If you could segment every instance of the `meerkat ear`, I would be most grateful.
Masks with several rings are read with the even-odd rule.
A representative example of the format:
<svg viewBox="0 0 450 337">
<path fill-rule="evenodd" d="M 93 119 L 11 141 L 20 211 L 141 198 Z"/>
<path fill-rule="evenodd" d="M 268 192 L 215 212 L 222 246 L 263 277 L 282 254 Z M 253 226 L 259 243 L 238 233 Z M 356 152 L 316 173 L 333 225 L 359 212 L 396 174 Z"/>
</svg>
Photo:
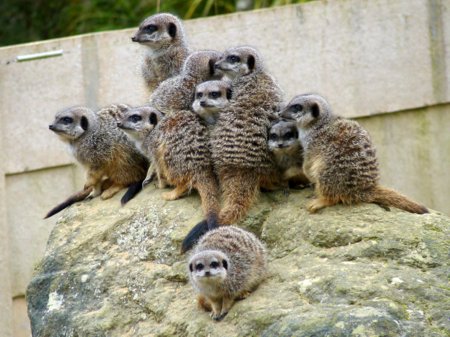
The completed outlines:
<svg viewBox="0 0 450 337">
<path fill-rule="evenodd" d="M 223 266 L 227 271 L 228 269 L 228 264 L 226 260 L 224 259 L 222 262 Z"/>
<path fill-rule="evenodd" d="M 229 101 L 232 97 L 232 92 L 231 88 L 227 88 L 226 92 L 226 96 Z"/>
<path fill-rule="evenodd" d="M 158 117 L 156 113 L 152 112 L 149 117 L 149 121 L 151 125 L 157 125 L 158 121 Z"/>
<path fill-rule="evenodd" d="M 177 32 L 177 28 L 175 24 L 173 23 L 169 23 L 168 30 L 169 35 L 173 38 L 175 38 Z"/>
<path fill-rule="evenodd" d="M 80 121 L 82 129 L 86 131 L 88 127 L 88 120 L 86 116 L 82 116 L 81 119 L 81 121 Z"/>
<path fill-rule="evenodd" d="M 215 66 L 214 68 L 215 62 L 213 59 L 210 59 L 209 62 L 210 76 L 213 76 L 215 72 Z"/>
<path fill-rule="evenodd" d="M 317 103 L 313 103 L 311 106 L 311 113 L 314 118 L 318 118 L 320 113 L 320 109 L 318 104 Z"/>
<path fill-rule="evenodd" d="M 190 272 L 193 272 L 193 267 L 192 262 L 190 265 L 189 263 L 189 268 Z"/>
<path fill-rule="evenodd" d="M 249 70 L 253 70 L 255 66 L 255 59 L 253 55 L 249 55 L 248 60 L 247 58 L 247 63 Z"/>
</svg>

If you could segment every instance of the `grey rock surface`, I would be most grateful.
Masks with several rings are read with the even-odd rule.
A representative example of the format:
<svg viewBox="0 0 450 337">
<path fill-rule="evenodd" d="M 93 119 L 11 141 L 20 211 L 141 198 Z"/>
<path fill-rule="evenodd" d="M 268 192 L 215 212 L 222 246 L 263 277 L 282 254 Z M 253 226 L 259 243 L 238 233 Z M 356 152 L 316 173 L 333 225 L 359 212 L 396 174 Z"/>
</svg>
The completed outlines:
<svg viewBox="0 0 450 337">
<path fill-rule="evenodd" d="M 257 234 L 267 245 L 269 256 L 269 277 L 247 299 L 237 302 L 222 322 L 213 322 L 207 313 L 198 308 L 193 290 L 187 282 L 186 256 L 179 255 L 181 241 L 191 227 L 201 220 L 200 200 L 195 193 L 180 200 L 167 202 L 161 199 L 162 191 L 149 186 L 125 207 L 119 207 L 120 194 L 108 201 L 94 200 L 78 204 L 64 211 L 50 235 L 45 256 L 36 268 L 34 277 L 27 289 L 28 308 L 34 337 L 54 336 L 277 336 L 450 336 L 450 288 L 448 280 L 449 269 L 450 219 L 437 211 L 421 216 L 394 209 L 388 212 L 375 205 L 337 206 L 325 209 L 314 215 L 307 214 L 305 206 L 313 194 L 312 189 L 294 190 L 286 197 L 282 192 L 264 193 L 245 220 L 239 225 Z"/>
</svg>

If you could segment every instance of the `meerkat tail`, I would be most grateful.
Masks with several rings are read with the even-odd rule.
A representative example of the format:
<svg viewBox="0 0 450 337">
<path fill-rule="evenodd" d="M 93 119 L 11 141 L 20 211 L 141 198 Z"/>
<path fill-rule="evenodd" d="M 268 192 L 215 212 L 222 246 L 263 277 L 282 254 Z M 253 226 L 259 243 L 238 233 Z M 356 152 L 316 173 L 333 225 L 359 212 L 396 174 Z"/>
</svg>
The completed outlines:
<svg viewBox="0 0 450 337">
<path fill-rule="evenodd" d="M 200 222 L 192 228 L 183 240 L 182 242 L 181 249 L 181 254 L 183 254 L 193 248 L 193 247 L 203 235 L 207 233 L 209 229 L 208 228 L 208 224 L 207 220 L 203 220 Z"/>
<path fill-rule="evenodd" d="M 56 214 L 75 203 L 83 200 L 87 198 L 92 191 L 94 187 L 92 186 L 91 186 L 70 196 L 70 197 L 50 210 L 43 219 L 46 219 Z"/>
<path fill-rule="evenodd" d="M 407 211 L 411 213 L 415 213 L 419 214 L 430 213 L 426 207 L 416 203 L 399 193 L 395 191 L 381 186 L 377 186 L 371 199 L 370 202 L 378 204 L 387 207 L 391 206 Z"/>
<path fill-rule="evenodd" d="M 217 220 L 218 215 L 219 211 L 219 188 L 217 180 L 213 172 L 211 171 L 204 171 L 200 176 L 196 178 L 195 186 L 200 196 L 202 203 L 202 208 L 206 217 L 206 221 L 208 225 L 208 229 L 211 230 L 218 227 Z"/>
<path fill-rule="evenodd" d="M 143 180 L 130 184 L 125 194 L 122 196 L 121 200 L 121 204 L 122 206 L 135 197 L 142 189 L 142 185 L 144 180 Z"/>
<path fill-rule="evenodd" d="M 257 199 L 259 192 L 259 185 L 260 175 L 252 170 L 246 169 L 234 169 L 234 171 L 228 170 L 219 174 L 223 192 L 224 206 L 219 214 L 218 222 L 222 225 L 228 225 L 236 223 L 244 217 L 249 209 Z"/>
</svg>

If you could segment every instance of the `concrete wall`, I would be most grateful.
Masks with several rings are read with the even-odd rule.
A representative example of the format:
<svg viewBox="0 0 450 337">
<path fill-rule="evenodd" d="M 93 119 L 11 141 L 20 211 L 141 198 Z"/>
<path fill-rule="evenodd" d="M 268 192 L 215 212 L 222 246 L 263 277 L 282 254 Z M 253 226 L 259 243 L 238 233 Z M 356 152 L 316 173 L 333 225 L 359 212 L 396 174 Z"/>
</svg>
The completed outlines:
<svg viewBox="0 0 450 337">
<path fill-rule="evenodd" d="M 278 80 L 288 99 L 297 93 L 317 92 L 326 96 L 337 112 L 347 117 L 357 118 L 372 134 L 380 158 L 383 183 L 397 189 L 430 207 L 450 214 L 449 180 L 450 146 L 450 0 L 340 0 L 336 1 L 319 1 L 301 5 L 188 21 L 186 25 L 187 37 L 194 48 L 223 49 L 235 45 L 250 44 L 258 48 L 264 56 L 267 67 Z M 47 128 L 56 111 L 71 105 L 82 104 L 97 107 L 115 102 L 137 105 L 144 103 L 148 96 L 140 76 L 140 59 L 144 48 L 130 41 L 134 28 L 3 48 L 0 48 L 0 160 L 0 336 L 9 336 L 23 330 L 23 295 L 32 274 L 33 266 L 42 256 L 47 238 L 55 219 L 41 220 L 45 212 L 83 184 L 83 174 L 63 145 Z M 16 55 L 64 49 L 63 56 L 20 63 L 15 61 Z"/>
</svg>

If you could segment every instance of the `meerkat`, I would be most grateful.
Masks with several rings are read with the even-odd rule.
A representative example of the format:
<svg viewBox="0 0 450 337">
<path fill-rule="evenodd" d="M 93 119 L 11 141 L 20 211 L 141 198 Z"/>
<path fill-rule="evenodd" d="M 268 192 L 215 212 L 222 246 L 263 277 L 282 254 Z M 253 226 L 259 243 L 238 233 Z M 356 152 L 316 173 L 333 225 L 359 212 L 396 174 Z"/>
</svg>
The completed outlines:
<svg viewBox="0 0 450 337">
<path fill-rule="evenodd" d="M 189 259 L 188 265 L 190 281 L 193 287 L 199 294 L 199 304 L 206 309 L 212 309 L 211 316 L 214 320 L 219 321 L 225 317 L 237 299 L 243 299 L 264 280 L 266 273 L 266 251 L 260 240 L 253 234 L 235 226 L 219 227 L 209 232 L 201 238 Z"/>
<path fill-rule="evenodd" d="M 216 124 L 220 112 L 229 105 L 232 95 L 231 84 L 229 81 L 217 80 L 202 82 L 196 87 L 192 107 L 193 111 L 201 117 L 210 128 Z"/>
<path fill-rule="evenodd" d="M 112 106 L 95 112 L 85 107 L 77 106 L 63 110 L 57 113 L 53 122 L 48 128 L 57 134 L 63 142 L 68 143 L 75 157 L 87 170 L 87 179 L 83 191 L 79 192 L 80 197 L 90 190 L 88 197 L 96 197 L 100 195 L 102 199 L 109 199 L 124 187 L 130 188 L 121 200 L 122 204 L 126 203 L 139 191 L 149 166 L 148 160 L 130 141 L 126 135 L 117 127 L 117 120 L 123 111 L 122 107 Z"/>
<path fill-rule="evenodd" d="M 182 110 L 190 110 L 192 104 L 195 87 L 202 82 L 214 79 L 218 79 L 223 75 L 220 71 L 214 67 L 215 62 L 219 59 L 221 53 L 214 51 L 197 51 L 189 55 L 184 64 L 181 73 L 174 77 L 168 79 L 161 83 L 158 87 L 152 94 L 150 98 L 150 105 L 154 107 L 163 113 L 169 115 L 174 112 Z"/>
<path fill-rule="evenodd" d="M 150 159 L 152 155 L 150 150 L 153 140 L 151 136 L 151 133 L 157 124 L 164 116 L 160 111 L 150 106 L 143 106 L 130 109 L 123 115 L 121 120 L 116 124 L 134 143 L 137 148 L 149 159 Z M 142 184 L 143 188 L 152 181 L 155 173 L 155 165 L 151 162 L 145 179 Z M 162 177 L 158 176 L 159 187 L 163 188 L 164 186 Z"/>
<path fill-rule="evenodd" d="M 354 204 L 362 202 L 375 203 L 385 208 L 392 206 L 413 213 L 423 214 L 428 212 L 427 208 L 412 201 L 395 191 L 379 186 L 379 170 L 375 150 L 367 131 L 354 121 L 345 119 L 333 113 L 329 104 L 322 96 L 315 94 L 306 94 L 294 97 L 281 113 L 281 117 L 292 119 L 296 121 L 304 151 L 304 159 L 303 170 L 310 181 L 315 184 L 316 198 L 310 202 L 307 208 L 309 212 L 313 213 L 323 208 L 340 203 L 347 204 Z"/>
<path fill-rule="evenodd" d="M 303 148 L 298 138 L 298 131 L 295 122 L 283 120 L 280 120 L 273 123 L 269 131 L 269 138 L 268 143 L 269 149 L 272 154 L 283 187 L 287 188 L 292 185 L 295 186 L 306 186 L 309 182 L 303 172 Z"/>
<path fill-rule="evenodd" d="M 231 81 L 232 97 L 227 108 L 223 109 L 220 114 L 210 140 L 213 163 L 218 177 L 220 187 L 222 191 L 223 205 L 217 220 L 218 225 L 229 225 L 237 222 L 243 218 L 256 200 L 261 187 L 269 190 L 276 189 L 278 180 L 273 178 L 276 169 L 268 148 L 268 131 L 272 121 L 276 119 L 276 114 L 282 101 L 282 92 L 272 76 L 267 73 L 263 65 L 262 58 L 257 50 L 251 47 L 244 46 L 229 49 L 225 51 L 214 67 L 224 74 L 223 78 Z M 210 229 L 204 221 L 194 227 L 183 240 L 182 251 L 188 251 L 198 239 L 202 235 Z"/>
<path fill-rule="evenodd" d="M 147 51 L 142 64 L 142 75 L 150 91 L 152 91 L 163 81 L 179 74 L 182 68 L 183 64 L 190 52 L 185 36 L 183 26 L 180 19 L 173 15 L 166 13 L 160 13 L 146 18 L 140 25 L 138 30 L 135 35 L 131 38 L 133 42 L 137 42 L 147 47 Z"/>
<path fill-rule="evenodd" d="M 214 131 L 211 135 L 212 158 L 222 191 L 223 205 L 218 217 L 218 225 L 229 225 L 237 222 L 242 219 L 257 198 L 260 187 L 271 189 L 274 166 L 267 144 L 269 127 L 282 101 L 282 93 L 275 81 L 265 70 L 259 52 L 253 48 L 244 46 L 228 49 L 214 66 L 223 72 L 225 78 L 231 80 L 232 96 L 229 106 L 220 113 Z M 204 222 L 194 227 L 184 240 L 183 245 L 184 249 L 189 249 L 208 229 Z"/>
</svg>

